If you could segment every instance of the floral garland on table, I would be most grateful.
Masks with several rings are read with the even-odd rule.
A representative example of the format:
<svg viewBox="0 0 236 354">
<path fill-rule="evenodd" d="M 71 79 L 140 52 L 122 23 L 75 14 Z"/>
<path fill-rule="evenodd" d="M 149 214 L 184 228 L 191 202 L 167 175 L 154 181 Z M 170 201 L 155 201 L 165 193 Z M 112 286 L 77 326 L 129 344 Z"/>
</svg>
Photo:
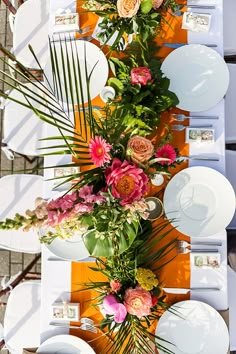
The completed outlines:
<svg viewBox="0 0 236 354">
<path fill-rule="evenodd" d="M 98 306 L 105 319 L 98 324 L 102 331 L 112 340 L 105 344 L 102 353 L 110 353 L 110 352 L 127 354 L 134 353 L 148 353 L 152 354 L 156 353 L 156 349 L 160 349 L 167 353 L 173 353 L 165 348 L 165 342 L 153 333 L 159 319 L 163 313 L 169 306 L 166 302 L 156 271 L 162 267 L 161 263 L 164 256 L 168 254 L 167 248 L 171 246 L 171 242 L 154 252 L 152 249 L 164 236 L 157 236 L 165 228 L 166 224 L 158 227 L 151 227 L 150 221 L 142 221 L 138 236 L 130 248 L 121 255 L 105 259 L 96 258 L 96 266 L 90 268 L 95 272 L 103 273 L 107 280 L 102 282 L 92 281 L 80 285 L 79 291 L 94 290 L 99 294 L 93 301 L 93 306 Z M 153 267 L 156 263 L 156 269 Z"/>
<path fill-rule="evenodd" d="M 154 58 L 147 62 L 145 66 L 139 64 L 138 60 L 133 56 L 131 56 L 127 59 L 122 61 L 116 58 L 110 58 L 110 65 L 115 76 L 115 77 L 109 79 L 108 83 L 115 89 L 116 95 L 114 99 L 109 101 L 111 105 L 116 107 L 114 114 L 119 115 L 123 115 L 126 128 L 145 135 L 150 132 L 159 125 L 161 113 L 175 106 L 179 103 L 177 96 L 172 92 L 169 89 L 170 80 L 164 76 L 160 68 L 161 64 L 160 60 L 158 58 Z"/>
<path fill-rule="evenodd" d="M 175 150 L 170 144 L 165 144 L 155 149 L 151 141 L 141 136 L 134 136 L 126 141 L 126 137 L 120 138 L 119 146 L 123 146 L 121 152 L 117 152 L 116 146 L 108 143 L 100 136 L 96 136 L 89 142 L 89 154 L 96 167 L 96 173 L 90 172 L 79 182 L 84 185 L 72 192 L 59 197 L 48 202 L 41 199 L 38 200 L 35 210 L 27 210 L 25 215 L 16 214 L 15 218 L 0 222 L 0 229 L 17 229 L 22 228 L 26 231 L 33 227 L 49 230 L 41 236 L 41 242 L 49 244 L 57 237 L 64 239 L 71 238 L 76 232 L 83 236 L 83 240 L 90 254 L 96 256 L 110 256 L 124 252 L 133 242 L 138 232 L 138 226 L 142 218 L 147 220 L 149 213 L 144 197 L 148 189 L 148 182 L 154 173 L 160 171 L 167 174 L 169 167 L 175 167 L 177 155 Z M 90 186 L 88 182 L 92 178 L 93 182 Z M 149 171 L 151 166 L 152 172 Z"/>
<path fill-rule="evenodd" d="M 99 29 L 97 35 L 100 41 L 105 44 L 112 39 L 113 41 L 111 48 L 118 51 L 124 49 L 128 41 L 133 41 L 126 36 L 135 35 L 141 43 L 145 45 L 147 39 L 153 36 L 160 31 L 163 21 L 166 21 L 165 18 L 167 12 L 175 14 L 174 13 L 180 9 L 180 5 L 178 5 L 176 0 L 96 0 L 84 0 L 83 8 L 100 16 L 102 20 L 98 25 Z"/>
</svg>

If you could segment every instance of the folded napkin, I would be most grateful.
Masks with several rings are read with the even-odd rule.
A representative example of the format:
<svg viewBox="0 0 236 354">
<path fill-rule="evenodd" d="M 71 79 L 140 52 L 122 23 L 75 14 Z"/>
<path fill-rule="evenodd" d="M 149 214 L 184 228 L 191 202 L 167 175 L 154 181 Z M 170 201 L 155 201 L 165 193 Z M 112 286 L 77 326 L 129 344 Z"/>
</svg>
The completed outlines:
<svg viewBox="0 0 236 354">
<path fill-rule="evenodd" d="M 225 310 L 218 311 L 220 315 L 221 315 L 225 322 L 228 328 L 229 328 L 229 309 Z M 230 354 L 230 350 L 228 350 L 227 354 Z"/>
</svg>

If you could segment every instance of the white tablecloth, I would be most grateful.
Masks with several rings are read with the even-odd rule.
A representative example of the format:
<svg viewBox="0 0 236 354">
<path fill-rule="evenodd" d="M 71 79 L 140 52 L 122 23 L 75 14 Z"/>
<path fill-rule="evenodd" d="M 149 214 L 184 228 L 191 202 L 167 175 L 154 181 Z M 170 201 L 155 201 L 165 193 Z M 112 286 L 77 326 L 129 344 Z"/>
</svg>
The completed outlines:
<svg viewBox="0 0 236 354">
<path fill-rule="evenodd" d="M 49 326 L 50 318 L 50 306 L 55 301 L 64 299 L 65 293 L 70 291 L 71 270 L 71 266 L 70 262 L 62 261 L 48 261 L 49 253 L 43 246 L 42 275 L 42 307 L 41 330 L 41 336 L 42 342 L 53 334 L 66 333 L 67 329 L 54 328 Z M 201 300 L 216 308 L 218 310 L 223 310 L 228 308 L 227 291 L 227 253 L 226 234 L 224 229 L 206 240 L 213 239 L 221 240 L 222 244 L 218 249 L 221 255 L 221 265 L 219 270 L 201 270 L 191 269 L 191 287 L 207 286 L 218 287 L 222 290 L 215 292 L 201 292 L 193 291 L 191 294 L 191 299 Z M 190 155 L 195 155 L 203 153 L 213 153 L 219 156 L 220 161 L 216 162 L 206 161 L 195 161 L 191 160 L 189 166 L 201 165 L 211 167 L 224 174 L 225 173 L 224 134 L 224 99 L 217 106 L 206 112 L 201 112 L 202 115 L 218 115 L 219 119 L 213 123 L 216 130 L 216 142 L 210 145 L 190 145 Z M 206 12 L 212 12 L 213 15 L 211 32 L 207 34 L 188 33 L 188 43 L 213 43 L 218 45 L 216 49 L 222 56 L 223 50 L 222 13 L 222 8 L 223 0 L 189 0 L 189 3 L 197 3 L 214 4 L 217 8 L 214 10 L 209 10 Z M 51 188 L 54 182 L 45 182 L 45 196 L 50 198 L 51 192 Z M 57 164 L 56 158 L 49 157 L 45 159 L 45 165 Z M 45 175 L 47 179 L 54 174 L 48 170 Z M 195 119 L 194 125 L 198 123 Z"/>
</svg>

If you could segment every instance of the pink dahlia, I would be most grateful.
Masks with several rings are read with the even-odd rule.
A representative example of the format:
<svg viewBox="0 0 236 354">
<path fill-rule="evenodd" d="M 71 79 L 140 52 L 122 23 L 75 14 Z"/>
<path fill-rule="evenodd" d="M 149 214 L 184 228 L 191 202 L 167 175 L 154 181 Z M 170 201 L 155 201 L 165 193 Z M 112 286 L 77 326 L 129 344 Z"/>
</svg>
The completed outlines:
<svg viewBox="0 0 236 354">
<path fill-rule="evenodd" d="M 112 146 L 106 142 L 107 141 L 100 136 L 95 136 L 95 138 L 94 139 L 90 139 L 89 148 L 90 155 L 93 162 L 96 166 L 101 167 L 107 162 L 109 162 L 111 159 L 109 152 L 111 150 Z"/>
<path fill-rule="evenodd" d="M 148 83 L 147 82 L 152 80 L 151 72 L 149 68 L 145 67 L 139 67 L 137 68 L 133 68 L 131 71 L 131 83 L 134 84 L 140 84 L 143 86 L 144 86 Z"/>
<path fill-rule="evenodd" d="M 161 147 L 157 149 L 155 156 L 155 157 L 159 158 L 168 159 L 168 161 L 164 160 L 162 161 L 158 161 L 158 163 L 162 165 L 166 164 L 170 165 L 175 161 L 176 157 L 176 152 L 174 148 L 170 145 L 168 144 L 166 144 Z"/>
<path fill-rule="evenodd" d="M 150 308 L 153 307 L 152 297 L 150 293 L 139 286 L 136 286 L 136 288 L 130 288 L 125 291 L 125 295 L 124 300 L 125 300 L 124 304 L 129 314 L 137 316 L 138 318 L 142 318 L 144 316 L 148 316 L 150 313 Z"/>
<path fill-rule="evenodd" d="M 125 160 L 122 163 L 118 158 L 114 158 L 112 165 L 105 170 L 105 176 L 107 185 L 110 186 L 111 184 L 111 189 L 112 195 L 116 198 L 121 199 L 120 205 L 123 205 L 131 203 L 135 200 L 141 199 L 143 195 L 147 190 L 147 186 L 148 178 L 142 169 L 138 168 L 133 164 Z"/>
</svg>

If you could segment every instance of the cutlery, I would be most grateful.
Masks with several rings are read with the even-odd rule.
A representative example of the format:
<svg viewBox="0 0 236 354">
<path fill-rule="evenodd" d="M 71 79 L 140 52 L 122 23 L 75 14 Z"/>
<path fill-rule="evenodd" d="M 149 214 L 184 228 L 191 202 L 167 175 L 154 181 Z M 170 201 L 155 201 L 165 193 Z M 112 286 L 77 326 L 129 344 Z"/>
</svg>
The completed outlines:
<svg viewBox="0 0 236 354">
<path fill-rule="evenodd" d="M 180 156 L 176 159 L 185 160 L 192 160 L 207 161 L 219 161 L 219 158 L 207 156 Z"/>
<path fill-rule="evenodd" d="M 167 293 L 176 294 L 187 294 L 188 292 L 195 291 L 218 291 L 221 289 L 219 288 L 212 287 L 210 288 L 195 287 L 191 288 L 171 288 L 163 287 L 165 288 L 161 288 Z"/>
<path fill-rule="evenodd" d="M 174 120 L 178 121 L 183 122 L 187 119 L 219 119 L 219 117 L 217 116 L 186 116 L 183 114 L 171 114 L 171 115 L 174 119 Z"/>
<path fill-rule="evenodd" d="M 81 317 L 80 320 L 81 323 L 86 324 L 94 325 L 94 321 L 91 319 L 87 317 Z"/>
<path fill-rule="evenodd" d="M 192 243 L 186 242 L 188 241 L 181 240 L 177 240 L 176 243 L 177 246 L 186 248 L 187 247 L 197 245 L 214 246 L 222 246 L 222 242 L 218 241 L 211 241 L 213 242 L 207 241 L 199 241 Z"/>
<path fill-rule="evenodd" d="M 185 7 L 189 8 L 204 9 L 214 9 L 217 8 L 213 5 L 209 5 L 193 4 L 186 4 Z"/>
<path fill-rule="evenodd" d="M 78 329 L 79 329 L 92 332 L 95 333 L 97 333 L 97 328 L 90 324 L 85 323 L 81 323 L 83 324 L 79 326 L 66 324 L 57 322 L 51 322 L 49 323 L 51 326 L 55 326 L 63 328 Z"/>
<path fill-rule="evenodd" d="M 171 48 L 178 48 L 189 44 L 187 43 L 164 43 L 161 45 Z M 204 45 L 208 47 L 217 47 L 217 44 L 201 44 Z"/>
<path fill-rule="evenodd" d="M 171 130 L 177 131 L 181 131 L 187 128 L 187 127 L 192 128 L 200 128 L 198 129 L 205 128 L 211 128 L 212 126 L 213 125 L 209 125 L 193 126 L 194 125 L 189 126 L 185 126 L 181 124 L 177 125 L 178 124 L 173 124 L 170 126 Z"/>
<path fill-rule="evenodd" d="M 196 253 L 218 253 L 218 249 L 191 249 L 191 250 L 185 247 L 178 247 L 177 249 L 177 253 L 179 254 Z"/>
</svg>

